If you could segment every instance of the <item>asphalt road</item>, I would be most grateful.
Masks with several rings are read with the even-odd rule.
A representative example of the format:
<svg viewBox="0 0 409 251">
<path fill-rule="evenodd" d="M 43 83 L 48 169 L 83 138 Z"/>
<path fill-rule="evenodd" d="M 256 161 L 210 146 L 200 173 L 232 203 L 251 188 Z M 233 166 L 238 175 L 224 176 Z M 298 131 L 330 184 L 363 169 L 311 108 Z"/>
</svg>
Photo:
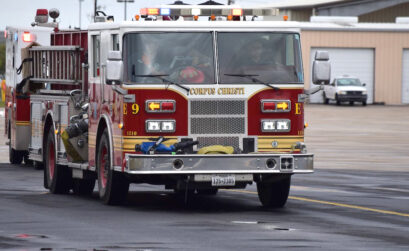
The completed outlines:
<svg viewBox="0 0 409 251">
<path fill-rule="evenodd" d="M 193 196 L 187 206 L 182 199 L 158 186 L 142 185 L 132 185 L 126 204 L 118 207 L 106 206 L 99 201 L 96 191 L 92 197 L 85 198 L 72 195 L 52 195 L 42 187 L 42 172 L 23 165 L 13 166 L 5 163 L 0 165 L 0 250 L 221 250 L 271 250 L 281 248 L 292 250 L 409 250 L 409 146 L 408 107 L 362 107 L 308 106 L 306 119 L 310 124 L 306 137 L 307 145 L 316 155 L 316 170 L 315 174 L 294 176 L 289 200 L 285 208 L 272 210 L 262 208 L 255 192 L 255 185 L 243 190 L 222 190 L 215 196 Z M 3 146 L 0 150 L 0 159 L 6 159 L 6 152 Z"/>
<path fill-rule="evenodd" d="M 304 250 L 409 250 L 409 173 L 374 172 L 370 174 L 364 171 L 336 170 L 318 170 L 314 175 L 294 176 L 290 198 L 285 209 L 268 210 L 261 208 L 253 185 L 245 190 L 223 190 L 216 196 L 193 196 L 187 206 L 182 199 L 172 193 L 155 186 L 143 185 L 133 185 L 126 204 L 118 207 L 101 205 L 96 193 L 90 198 L 83 198 L 72 195 L 51 195 L 41 187 L 42 172 L 23 166 L 14 166 L 0 164 L 0 249 L 32 250 L 118 250 L 160 250 L 164 249 L 183 250 L 269 250 L 273 248 L 284 248 Z"/>
</svg>

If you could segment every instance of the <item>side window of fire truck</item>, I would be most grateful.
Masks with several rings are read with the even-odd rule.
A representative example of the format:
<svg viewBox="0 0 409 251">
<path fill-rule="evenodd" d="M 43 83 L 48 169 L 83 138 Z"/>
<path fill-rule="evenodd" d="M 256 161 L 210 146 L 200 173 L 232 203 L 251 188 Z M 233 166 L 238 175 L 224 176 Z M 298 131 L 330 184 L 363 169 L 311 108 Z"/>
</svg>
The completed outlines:
<svg viewBox="0 0 409 251">
<path fill-rule="evenodd" d="M 98 35 L 94 35 L 92 36 L 93 60 L 92 64 L 93 66 L 93 77 L 98 77 L 100 74 L 100 36 Z"/>
<path fill-rule="evenodd" d="M 112 50 L 117 51 L 119 51 L 119 38 L 118 34 L 113 34 L 111 35 L 112 37 Z"/>
</svg>

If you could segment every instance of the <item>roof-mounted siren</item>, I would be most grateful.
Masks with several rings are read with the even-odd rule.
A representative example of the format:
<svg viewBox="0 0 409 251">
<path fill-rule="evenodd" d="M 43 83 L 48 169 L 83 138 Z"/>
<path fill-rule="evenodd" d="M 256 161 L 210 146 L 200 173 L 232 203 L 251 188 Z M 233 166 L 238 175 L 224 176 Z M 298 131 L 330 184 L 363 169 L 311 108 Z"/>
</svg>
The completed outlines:
<svg viewBox="0 0 409 251">
<path fill-rule="evenodd" d="M 57 29 L 58 29 L 58 24 L 56 20 L 59 17 L 60 13 L 58 9 L 53 8 L 48 11 L 47 9 L 37 9 L 35 18 L 35 22 L 34 22 L 31 24 L 34 28 L 34 26 L 51 27 Z M 50 16 L 53 20 L 52 22 L 48 22 L 48 16 Z"/>
<path fill-rule="evenodd" d="M 47 23 L 48 21 L 48 10 L 46 9 L 37 9 L 35 18 L 35 22 L 42 24 Z"/>
</svg>

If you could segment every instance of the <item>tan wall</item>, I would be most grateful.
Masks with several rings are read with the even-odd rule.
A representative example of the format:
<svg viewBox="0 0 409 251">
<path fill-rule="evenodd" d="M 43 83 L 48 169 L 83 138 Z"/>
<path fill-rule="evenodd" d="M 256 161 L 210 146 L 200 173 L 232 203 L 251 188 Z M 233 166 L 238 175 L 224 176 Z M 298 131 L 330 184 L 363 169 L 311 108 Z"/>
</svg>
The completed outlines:
<svg viewBox="0 0 409 251">
<path fill-rule="evenodd" d="M 375 50 L 374 89 L 374 102 L 384 102 L 387 104 L 402 104 L 402 63 L 403 49 L 409 48 L 409 32 L 365 32 L 331 31 L 310 31 L 302 30 L 302 48 L 306 87 L 310 86 L 311 72 L 310 49 L 316 47 L 345 48 L 371 48 Z"/>
</svg>

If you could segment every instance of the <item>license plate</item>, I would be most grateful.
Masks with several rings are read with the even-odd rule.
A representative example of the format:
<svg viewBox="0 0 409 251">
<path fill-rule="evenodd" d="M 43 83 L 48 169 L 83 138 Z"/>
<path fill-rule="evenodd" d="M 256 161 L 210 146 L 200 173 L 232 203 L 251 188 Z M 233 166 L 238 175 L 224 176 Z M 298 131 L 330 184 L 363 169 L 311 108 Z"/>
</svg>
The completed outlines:
<svg viewBox="0 0 409 251">
<path fill-rule="evenodd" d="M 212 186 L 234 186 L 235 184 L 235 175 L 213 175 L 212 178 Z"/>
</svg>

